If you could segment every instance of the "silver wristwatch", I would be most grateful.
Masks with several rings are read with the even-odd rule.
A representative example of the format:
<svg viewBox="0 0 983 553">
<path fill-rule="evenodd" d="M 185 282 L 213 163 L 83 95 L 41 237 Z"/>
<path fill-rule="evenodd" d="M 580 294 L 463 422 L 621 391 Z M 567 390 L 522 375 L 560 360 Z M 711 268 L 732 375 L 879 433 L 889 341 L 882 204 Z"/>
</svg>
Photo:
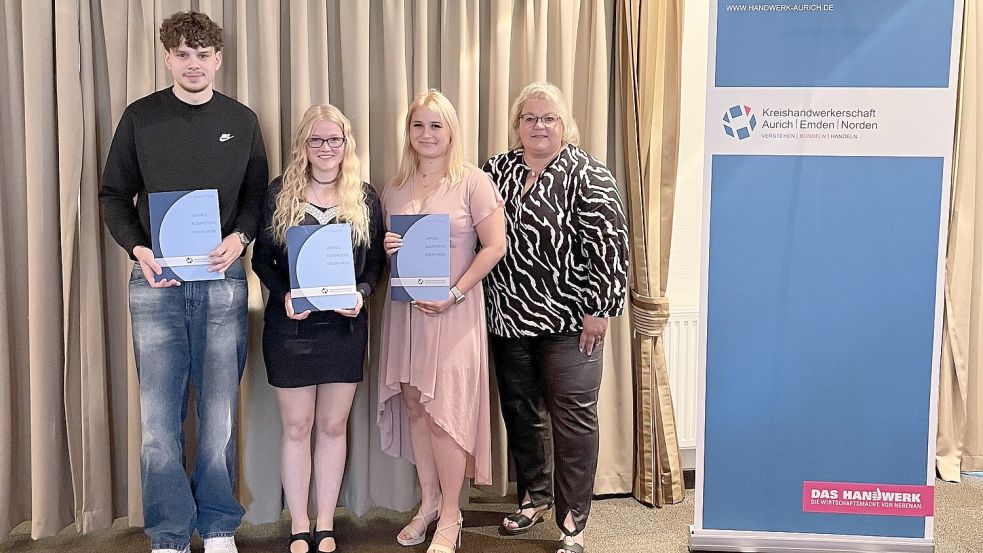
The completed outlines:
<svg viewBox="0 0 983 553">
<path fill-rule="evenodd" d="M 244 247 L 248 246 L 251 241 L 249 237 L 244 233 L 240 231 L 235 231 L 234 234 L 236 234 L 239 238 L 243 246 Z"/>
<path fill-rule="evenodd" d="M 450 292 L 454 295 L 454 303 L 459 304 L 463 302 L 466 298 L 465 294 L 459 290 L 456 286 L 450 288 Z"/>
</svg>

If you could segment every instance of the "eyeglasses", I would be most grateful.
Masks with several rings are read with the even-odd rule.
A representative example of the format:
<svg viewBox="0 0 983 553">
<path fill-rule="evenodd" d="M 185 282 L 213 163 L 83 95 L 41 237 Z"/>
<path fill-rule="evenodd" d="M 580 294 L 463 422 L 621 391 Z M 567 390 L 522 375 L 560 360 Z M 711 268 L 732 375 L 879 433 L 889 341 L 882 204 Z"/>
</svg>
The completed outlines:
<svg viewBox="0 0 983 553">
<path fill-rule="evenodd" d="M 528 113 L 520 115 L 520 120 L 524 127 L 534 127 L 540 120 L 545 128 L 553 128 L 560 119 L 556 114 L 550 113 L 540 116 L 536 116 Z"/>
<path fill-rule="evenodd" d="M 326 142 L 330 148 L 339 148 L 345 144 L 346 140 L 344 137 L 336 136 L 327 138 L 312 137 L 307 139 L 306 142 L 307 146 L 313 149 L 320 149 Z"/>
</svg>

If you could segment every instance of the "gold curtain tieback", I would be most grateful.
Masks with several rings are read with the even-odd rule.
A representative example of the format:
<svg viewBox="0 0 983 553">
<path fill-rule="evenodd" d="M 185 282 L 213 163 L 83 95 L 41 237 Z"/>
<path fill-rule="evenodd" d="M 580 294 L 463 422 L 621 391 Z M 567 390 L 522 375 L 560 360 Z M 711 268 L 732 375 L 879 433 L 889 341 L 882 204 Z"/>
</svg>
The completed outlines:
<svg viewBox="0 0 983 553">
<path fill-rule="evenodd" d="M 631 315 L 631 320 L 634 332 L 651 337 L 661 337 L 669 316 L 669 303 L 666 297 L 652 297 L 640 294 L 631 289 L 630 297 L 632 306 Z"/>
</svg>

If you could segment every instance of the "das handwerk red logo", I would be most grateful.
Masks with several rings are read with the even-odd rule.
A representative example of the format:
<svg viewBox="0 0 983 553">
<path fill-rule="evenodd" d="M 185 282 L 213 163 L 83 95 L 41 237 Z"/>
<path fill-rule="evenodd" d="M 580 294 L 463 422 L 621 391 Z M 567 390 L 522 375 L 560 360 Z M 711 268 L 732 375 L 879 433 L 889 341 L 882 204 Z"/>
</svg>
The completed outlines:
<svg viewBox="0 0 983 553">
<path fill-rule="evenodd" d="M 934 506 L 934 486 L 914 485 L 805 481 L 803 485 L 802 508 L 804 512 L 833 513 L 922 517 L 933 516 Z"/>
</svg>

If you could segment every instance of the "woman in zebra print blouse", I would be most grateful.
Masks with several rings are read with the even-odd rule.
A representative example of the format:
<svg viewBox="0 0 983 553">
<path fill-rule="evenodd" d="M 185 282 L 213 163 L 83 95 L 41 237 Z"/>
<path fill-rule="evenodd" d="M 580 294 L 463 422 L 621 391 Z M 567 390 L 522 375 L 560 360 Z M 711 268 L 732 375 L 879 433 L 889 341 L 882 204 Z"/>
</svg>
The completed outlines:
<svg viewBox="0 0 983 553">
<path fill-rule="evenodd" d="M 507 253 L 486 277 L 487 319 L 509 445 L 516 467 L 520 508 L 503 521 L 502 531 L 509 534 L 523 533 L 539 522 L 555 500 L 557 524 L 562 532 L 559 553 L 582 553 L 598 455 L 597 400 L 601 377 L 603 341 L 610 317 L 621 315 L 627 290 L 628 246 L 627 226 L 615 180 L 606 166 L 578 147 L 579 132 L 563 94 L 551 83 L 535 82 L 523 88 L 510 111 L 511 151 L 490 158 L 484 166 L 505 200 Z M 550 473 L 547 419 L 551 421 L 555 475 Z"/>
</svg>

